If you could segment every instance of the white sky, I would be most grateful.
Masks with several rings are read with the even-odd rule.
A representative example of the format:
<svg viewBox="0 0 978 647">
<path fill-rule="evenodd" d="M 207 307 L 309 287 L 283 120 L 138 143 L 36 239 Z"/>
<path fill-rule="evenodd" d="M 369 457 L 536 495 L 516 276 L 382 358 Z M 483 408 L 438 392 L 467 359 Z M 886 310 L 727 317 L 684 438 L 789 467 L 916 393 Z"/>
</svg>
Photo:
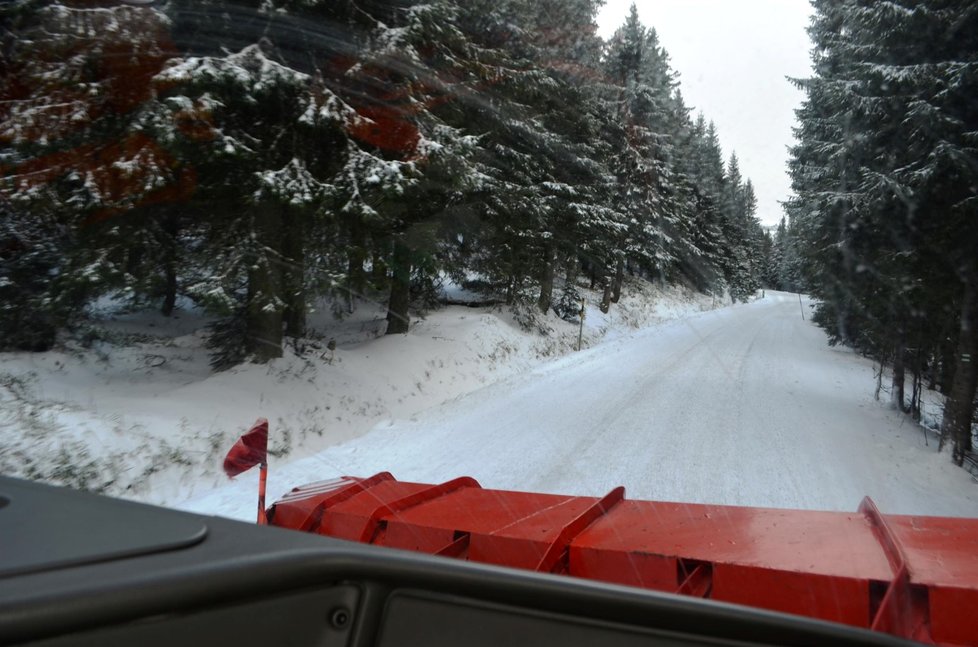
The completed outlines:
<svg viewBox="0 0 978 647">
<path fill-rule="evenodd" d="M 806 32 L 811 9 L 807 0 L 637 0 L 639 15 L 645 25 L 656 29 L 660 43 L 669 53 L 673 69 L 679 73 L 682 91 L 686 104 L 716 123 L 726 161 L 732 150 L 737 152 L 742 174 L 754 183 L 759 203 L 758 216 L 764 224 L 774 224 L 781 219 L 782 209 L 778 203 L 790 195 L 790 181 L 787 175 L 787 147 L 794 143 L 791 129 L 795 122 L 794 110 L 803 99 L 803 94 L 786 80 L 784 76 L 807 77 L 810 69 L 809 52 L 811 45 Z M 601 36 L 608 37 L 623 23 L 632 0 L 606 0 L 598 20 Z"/>
</svg>

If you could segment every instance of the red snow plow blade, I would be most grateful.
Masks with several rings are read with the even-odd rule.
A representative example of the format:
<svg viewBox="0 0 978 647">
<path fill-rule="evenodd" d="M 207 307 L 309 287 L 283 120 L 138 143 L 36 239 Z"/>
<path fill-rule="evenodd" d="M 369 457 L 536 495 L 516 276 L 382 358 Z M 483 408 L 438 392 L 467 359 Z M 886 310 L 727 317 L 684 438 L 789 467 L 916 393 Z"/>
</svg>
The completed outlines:
<svg viewBox="0 0 978 647">
<path fill-rule="evenodd" d="M 790 510 L 627 500 L 621 487 L 600 498 L 483 489 L 472 478 L 464 477 L 438 485 L 397 481 L 387 472 L 364 479 L 349 477 L 297 487 L 269 509 L 270 524 L 350 540 L 492 564 L 567 575 L 735 603 L 863 627 L 927 643 L 965 645 L 978 642 L 978 519 L 883 515 L 867 497 L 855 513 Z"/>
</svg>

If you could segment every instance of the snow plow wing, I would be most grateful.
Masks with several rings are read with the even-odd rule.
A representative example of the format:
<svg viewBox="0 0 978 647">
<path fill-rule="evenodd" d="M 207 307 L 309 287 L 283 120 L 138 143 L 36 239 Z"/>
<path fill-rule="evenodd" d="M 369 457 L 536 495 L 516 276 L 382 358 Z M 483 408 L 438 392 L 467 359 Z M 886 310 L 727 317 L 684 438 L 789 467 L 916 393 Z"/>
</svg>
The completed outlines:
<svg viewBox="0 0 978 647">
<path fill-rule="evenodd" d="M 473 479 L 464 477 L 436 485 L 399 481 L 386 472 L 367 478 L 345 477 L 295 488 L 269 509 L 270 524 L 338 538 L 472 561 L 572 576 L 706 598 L 842 623 L 932 644 L 978 645 L 978 519 L 970 519 L 882 514 L 868 497 L 854 513 L 809 511 L 626 500 L 621 486 L 600 498 L 484 489 Z"/>
</svg>

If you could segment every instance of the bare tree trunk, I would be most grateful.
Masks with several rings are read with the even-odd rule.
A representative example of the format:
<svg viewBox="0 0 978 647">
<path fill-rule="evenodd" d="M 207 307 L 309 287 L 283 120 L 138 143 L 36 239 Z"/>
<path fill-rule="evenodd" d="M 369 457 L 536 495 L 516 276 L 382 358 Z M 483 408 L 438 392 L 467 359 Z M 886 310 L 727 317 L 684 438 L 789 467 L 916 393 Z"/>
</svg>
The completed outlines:
<svg viewBox="0 0 978 647">
<path fill-rule="evenodd" d="M 246 312 L 246 348 L 260 363 L 282 356 L 282 310 L 280 302 L 280 259 L 270 257 L 268 252 L 261 251 L 251 264 L 248 273 L 248 288 L 249 296 Z M 259 246 L 273 250 L 280 250 L 281 206 L 270 201 L 255 206 L 254 228 Z"/>
<path fill-rule="evenodd" d="M 918 369 L 913 372 L 912 379 L 912 393 L 910 407 L 910 413 L 913 420 L 917 422 L 921 421 L 921 408 L 922 386 L 922 376 Z"/>
<path fill-rule="evenodd" d="M 601 302 L 599 308 L 602 313 L 608 313 L 610 309 L 612 293 L 612 282 L 609 276 L 605 276 L 603 283 L 604 288 Z"/>
<path fill-rule="evenodd" d="M 283 217 L 282 240 L 283 263 L 282 268 L 282 290 L 284 305 L 285 335 L 295 338 L 303 336 L 306 331 L 305 264 L 304 231 L 304 213 L 294 209 L 287 209 Z"/>
<path fill-rule="evenodd" d="M 905 334 L 902 328 L 897 333 L 897 339 L 894 346 L 890 397 L 891 405 L 900 411 L 904 411 L 905 389 Z"/>
<path fill-rule="evenodd" d="M 411 272 L 411 251 L 402 240 L 396 239 L 394 243 L 392 262 L 392 277 L 387 317 L 388 325 L 386 334 L 396 334 L 407 333 L 409 329 L 410 284 Z"/>
<path fill-rule="evenodd" d="M 922 333 L 918 330 L 916 342 L 916 347 L 913 352 L 912 379 L 912 392 L 910 406 L 910 412 L 912 419 L 918 422 L 921 420 L 921 401 L 923 386 L 923 367 L 924 363 L 923 356 L 924 341 L 922 338 Z"/>
<path fill-rule="evenodd" d="M 878 372 L 875 375 L 877 381 L 874 396 L 875 401 L 879 401 L 880 397 L 880 393 L 882 389 L 882 382 L 885 369 L 886 362 L 885 358 L 881 358 Z"/>
<path fill-rule="evenodd" d="M 372 252 L 372 267 L 371 278 L 375 289 L 382 290 L 387 289 L 388 273 L 389 268 L 386 260 L 387 255 L 391 253 L 391 246 L 389 237 L 385 236 L 379 236 L 374 238 L 374 246 Z"/>
<path fill-rule="evenodd" d="M 168 317 L 172 314 L 175 307 L 177 292 L 177 282 L 176 263 L 168 259 L 165 263 L 164 268 L 164 296 L 161 311 L 163 315 Z"/>
<path fill-rule="evenodd" d="M 973 281 L 965 281 L 960 326 L 955 364 L 954 377 L 945 403 L 941 430 L 942 434 L 941 447 L 947 439 L 953 441 L 952 460 L 958 465 L 962 465 L 965 452 L 972 450 L 971 425 L 974 412 L 974 400 L 978 383 L 978 304 L 975 297 Z"/>
<path fill-rule="evenodd" d="M 581 265 L 578 258 L 574 253 L 567 258 L 565 269 L 566 284 L 572 287 L 576 287 L 577 277 L 578 277 Z"/>
<path fill-rule="evenodd" d="M 624 260 L 620 257 L 617 262 L 616 270 L 613 285 L 611 299 L 611 303 L 618 303 L 620 299 L 622 286 L 624 275 Z"/>
<path fill-rule="evenodd" d="M 551 309 L 554 282 L 556 261 L 555 256 L 555 248 L 550 244 L 546 244 L 544 251 L 544 262 L 540 279 L 540 294 L 538 300 L 538 306 L 542 313 L 546 314 Z"/>
<path fill-rule="evenodd" d="M 925 368 L 927 371 L 928 390 L 936 390 L 938 386 L 938 370 L 940 363 L 938 352 L 936 353 L 929 353 L 925 362 Z"/>
<path fill-rule="evenodd" d="M 940 393 L 944 395 L 948 395 L 954 378 L 955 362 L 954 346 L 947 340 L 953 337 L 953 333 L 949 332 L 941 337 L 943 340 L 940 345 L 940 372 L 939 376 L 940 386 Z"/>
<path fill-rule="evenodd" d="M 348 298 L 348 311 L 352 314 L 355 309 L 355 301 L 357 297 L 363 297 L 366 289 L 366 275 L 363 267 L 367 257 L 364 234 L 361 224 L 357 222 L 352 222 L 350 228 L 350 242 L 348 252 L 347 286 Z"/>
<path fill-rule="evenodd" d="M 177 243 L 178 229 L 178 222 L 176 216 L 171 213 L 165 213 L 161 223 L 165 236 L 163 242 L 164 294 L 161 312 L 164 316 L 170 316 L 175 308 L 177 292 L 177 274 L 178 252 L 179 247 Z"/>
</svg>

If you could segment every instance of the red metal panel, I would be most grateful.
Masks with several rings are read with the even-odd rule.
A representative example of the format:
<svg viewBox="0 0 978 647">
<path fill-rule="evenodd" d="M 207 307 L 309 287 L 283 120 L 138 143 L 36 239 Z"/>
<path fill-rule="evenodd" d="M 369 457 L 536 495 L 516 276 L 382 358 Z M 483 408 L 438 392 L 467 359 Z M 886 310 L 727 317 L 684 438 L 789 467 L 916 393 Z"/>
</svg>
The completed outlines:
<svg viewBox="0 0 978 647">
<path fill-rule="evenodd" d="M 574 575 L 670 591 L 678 591 L 685 577 L 677 566 L 680 559 L 712 564 L 712 595 L 716 599 L 832 620 L 865 627 L 870 623 L 870 580 L 890 581 L 894 575 L 865 517 L 849 514 L 635 501 L 626 501 L 586 530 L 571 544 L 570 572 Z"/>
<path fill-rule="evenodd" d="M 677 557 L 651 554 L 637 550 L 619 550 L 591 545 L 587 542 L 574 541 L 569 548 L 569 575 L 619 584 L 665 591 L 675 591 L 679 585 Z"/>
<path fill-rule="evenodd" d="M 890 515 L 883 515 L 905 554 L 911 582 L 917 587 L 926 587 L 930 620 L 930 631 L 934 641 L 940 643 L 963 644 L 978 644 L 978 519 Z"/>
<path fill-rule="evenodd" d="M 373 543 L 378 537 L 378 533 L 386 529 L 386 518 L 400 513 L 423 504 L 446 496 L 458 490 L 465 488 L 482 488 L 472 477 L 461 477 L 448 482 L 422 489 L 394 501 L 380 504 L 368 515 L 358 541 L 365 543 Z"/>
<path fill-rule="evenodd" d="M 875 504 L 869 497 L 865 497 L 858 508 L 864 514 L 871 525 L 873 532 L 888 560 L 894 574 L 869 625 L 871 629 L 888 633 L 905 638 L 920 638 L 928 636 L 929 620 L 926 589 L 912 585 L 906 555 L 899 537 L 895 534 L 886 518 L 881 514 Z"/>
<path fill-rule="evenodd" d="M 870 583 L 864 579 L 822 575 L 810 572 L 796 572 L 719 562 L 713 563 L 712 599 L 833 621 L 861 627 L 868 627 L 871 615 L 870 600 Z"/>
<path fill-rule="evenodd" d="M 550 509 L 575 498 L 566 496 L 473 489 L 463 489 L 389 517 L 383 541 L 384 545 L 435 553 L 445 548 L 463 534 L 470 535 L 468 559 L 508 565 L 505 551 L 500 554 L 498 546 L 487 545 L 479 540 L 522 519 L 531 518 L 540 511 Z M 537 554 L 538 561 L 543 552 Z"/>
<path fill-rule="evenodd" d="M 597 499 L 589 497 L 572 497 L 540 508 L 527 514 L 514 517 L 497 529 L 490 532 L 473 532 L 470 537 L 469 560 L 535 570 L 563 529 L 595 504 Z"/>
<path fill-rule="evenodd" d="M 404 514 L 400 514 L 388 519 L 385 533 L 375 543 L 389 547 L 433 554 L 438 553 L 462 536 L 468 537 L 468 532 L 448 528 L 403 522 Z M 460 556 L 463 551 L 460 547 L 456 554 L 451 556 Z M 445 498 L 453 499 L 457 497 L 457 492 Z"/>
<path fill-rule="evenodd" d="M 324 512 L 318 533 L 338 538 L 356 541 L 360 539 L 367 521 L 374 510 L 380 505 L 386 504 L 431 487 L 431 485 L 396 481 L 384 481 L 345 500 L 328 508 Z"/>
<path fill-rule="evenodd" d="M 959 645 L 978 645 L 978 594 L 973 587 L 961 588 L 943 586 L 929 588 L 928 593 L 930 609 L 931 635 L 935 642 Z"/>
<path fill-rule="evenodd" d="M 806 511 L 641 501 L 625 501 L 606 516 L 597 521 L 572 543 L 573 547 L 669 556 L 705 562 L 726 562 L 767 569 L 888 581 L 892 578 L 892 571 L 865 518 L 861 514 Z"/>
<path fill-rule="evenodd" d="M 882 515 L 868 499 L 856 514 L 624 500 L 621 488 L 599 500 L 595 498 L 485 490 L 466 477 L 437 486 L 397 482 L 385 472 L 366 480 L 346 479 L 297 488 L 276 505 L 275 525 L 313 528 L 323 534 L 514 567 L 564 571 L 576 576 L 699 596 L 882 630 L 927 642 L 976 645 L 978 627 L 978 520 Z"/>
<path fill-rule="evenodd" d="M 309 484 L 294 488 L 271 507 L 268 514 L 272 525 L 313 532 L 323 509 L 383 481 L 391 481 L 394 477 L 388 472 L 382 472 L 365 479 L 347 476 Z"/>
</svg>

